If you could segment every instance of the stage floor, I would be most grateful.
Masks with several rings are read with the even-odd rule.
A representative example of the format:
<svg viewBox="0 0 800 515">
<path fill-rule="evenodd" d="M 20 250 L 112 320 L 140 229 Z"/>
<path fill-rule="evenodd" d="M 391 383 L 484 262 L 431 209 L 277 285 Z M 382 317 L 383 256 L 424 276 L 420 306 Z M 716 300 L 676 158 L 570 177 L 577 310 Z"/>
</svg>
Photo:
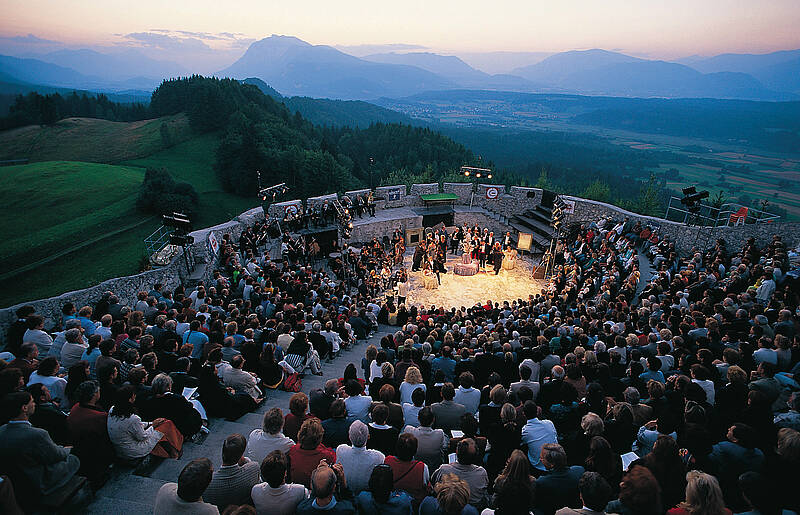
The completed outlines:
<svg viewBox="0 0 800 515">
<path fill-rule="evenodd" d="M 453 273 L 454 264 L 461 261 L 461 257 L 448 254 L 446 265 L 447 274 L 441 274 L 441 285 L 436 289 L 425 289 L 423 285 L 423 272 L 410 272 L 412 264 L 413 247 L 406 252 L 404 264 L 409 273 L 409 294 L 406 302 L 409 307 L 413 305 L 430 307 L 432 305 L 450 307 L 470 307 L 479 302 L 484 303 L 489 300 L 501 303 L 506 300 L 527 299 L 529 295 L 539 293 L 545 285 L 544 281 L 532 278 L 533 262 L 525 258 L 518 258 L 516 267 L 511 270 L 502 270 L 496 276 L 492 266 L 486 266 L 485 271 L 472 276 L 458 276 Z"/>
</svg>

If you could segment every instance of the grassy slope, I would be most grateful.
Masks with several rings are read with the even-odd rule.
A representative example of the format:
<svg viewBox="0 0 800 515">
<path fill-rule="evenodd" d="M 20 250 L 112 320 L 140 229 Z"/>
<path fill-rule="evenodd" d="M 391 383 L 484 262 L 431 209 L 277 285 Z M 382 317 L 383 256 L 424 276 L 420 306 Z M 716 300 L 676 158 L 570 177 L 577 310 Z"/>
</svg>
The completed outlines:
<svg viewBox="0 0 800 515">
<path fill-rule="evenodd" d="M 143 158 L 119 163 L 128 166 L 165 168 L 176 181 L 184 181 L 193 185 L 200 197 L 200 207 L 193 225 L 196 228 L 208 227 L 231 219 L 242 212 L 259 205 L 257 197 L 245 198 L 225 192 L 213 169 L 214 156 L 218 142 L 218 135 L 210 134 L 196 137 L 165 150 Z"/>
<path fill-rule="evenodd" d="M 145 171 L 140 168 L 81 162 L 53 161 L 0 168 L 0 174 L 6 187 L 0 190 L 0 201 L 5 213 L 18 215 L 0 217 L 0 231 L 6 236 L 0 243 L 0 270 L 6 272 L 47 257 L 109 231 L 148 218 L 135 210 L 135 199 Z M 117 246 L 106 240 L 62 257 L 49 264 L 0 282 L 0 305 L 8 305 L 89 285 L 99 279 L 135 272 L 142 253 L 133 251 L 131 232 L 152 232 L 156 223 L 152 221 L 119 235 Z"/>
<path fill-rule="evenodd" d="M 8 239 L 0 243 L 0 271 L 7 272 L 109 231 L 148 218 L 135 210 L 135 199 L 147 166 L 167 169 L 177 181 L 186 181 L 194 186 L 200 197 L 199 211 L 194 226 L 200 228 L 221 223 L 258 204 L 258 199 L 240 197 L 224 192 L 212 169 L 218 135 L 195 136 L 166 150 L 160 144 L 160 120 L 147 122 L 155 129 L 156 142 L 141 135 L 142 126 L 122 128 L 101 120 L 86 120 L 90 126 L 82 143 L 74 138 L 60 138 L 47 155 L 95 156 L 100 160 L 117 162 L 113 165 L 68 161 L 32 163 L 28 165 L 0 168 L 0 175 L 7 186 L 0 194 L 5 214 L 25 213 L 25 218 L 14 216 L 0 217 L 0 227 Z M 0 306 L 6 306 L 33 299 L 42 298 L 90 286 L 108 278 L 138 273 L 144 252 L 143 239 L 160 224 L 153 220 L 17 276 L 0 281 Z M 97 142 L 127 136 L 127 146 L 114 144 L 104 148 Z M 149 151 L 146 157 L 123 161 L 114 158 L 121 155 L 140 156 Z M 48 128 L 27 128 L 41 131 L 37 138 L 48 138 Z M 0 133 L 0 151 L 5 148 L 2 142 L 10 139 L 6 133 Z M 94 153 L 78 149 L 74 145 L 83 145 Z M 179 124 L 183 116 L 168 118 Z"/>
<path fill-rule="evenodd" d="M 0 160 L 28 158 L 32 161 L 47 161 L 56 160 L 110 163 L 151 155 L 163 148 L 160 130 L 162 123 L 167 123 L 174 141 L 183 141 L 191 136 L 187 117 L 182 114 L 157 119 L 127 123 L 85 118 L 73 118 L 65 119 L 51 126 L 28 126 L 0 132 Z"/>
</svg>

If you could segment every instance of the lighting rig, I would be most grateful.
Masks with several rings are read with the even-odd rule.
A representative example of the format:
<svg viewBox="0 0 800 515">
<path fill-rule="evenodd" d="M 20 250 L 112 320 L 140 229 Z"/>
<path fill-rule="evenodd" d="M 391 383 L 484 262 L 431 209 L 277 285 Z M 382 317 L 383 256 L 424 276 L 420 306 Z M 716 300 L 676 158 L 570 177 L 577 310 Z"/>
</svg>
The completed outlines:
<svg viewBox="0 0 800 515">
<path fill-rule="evenodd" d="M 256 171 L 258 179 L 259 190 L 258 195 L 264 203 L 271 203 L 275 202 L 277 198 L 283 195 L 289 191 L 289 187 L 285 183 L 281 183 L 267 187 L 262 187 L 261 182 L 261 176 L 260 171 Z"/>
<path fill-rule="evenodd" d="M 348 209 L 344 208 L 338 199 L 331 201 L 336 211 L 336 217 L 339 229 L 343 239 L 349 239 L 353 228 L 352 217 Z"/>
<path fill-rule="evenodd" d="M 171 245 L 182 247 L 188 274 L 194 267 L 194 257 L 186 248 L 194 243 L 194 237 L 189 235 L 192 225 L 191 221 L 188 215 L 178 212 L 173 212 L 169 214 L 162 215 L 162 225 L 175 229 L 169 234 L 169 241 Z"/>
<path fill-rule="evenodd" d="M 460 170 L 462 175 L 466 177 L 474 177 L 478 179 L 485 177 L 487 179 L 492 179 L 493 177 L 491 169 L 474 167 L 468 166 L 462 166 Z"/>
<path fill-rule="evenodd" d="M 684 196 L 681 200 L 681 203 L 685 205 L 688 213 L 685 218 L 685 223 L 690 226 L 692 222 L 692 218 L 696 219 L 699 214 L 701 209 L 701 205 L 700 201 L 709 197 L 710 193 L 706 190 L 697 192 L 695 187 L 692 186 L 682 189 L 682 192 Z"/>
<path fill-rule="evenodd" d="M 555 231 L 551 239 L 549 248 L 544 258 L 545 262 L 545 274 L 544 278 L 546 279 L 554 272 L 556 246 L 561 237 L 565 216 L 566 204 L 561 197 L 557 195 L 554 201 L 551 217 L 551 225 Z"/>
</svg>

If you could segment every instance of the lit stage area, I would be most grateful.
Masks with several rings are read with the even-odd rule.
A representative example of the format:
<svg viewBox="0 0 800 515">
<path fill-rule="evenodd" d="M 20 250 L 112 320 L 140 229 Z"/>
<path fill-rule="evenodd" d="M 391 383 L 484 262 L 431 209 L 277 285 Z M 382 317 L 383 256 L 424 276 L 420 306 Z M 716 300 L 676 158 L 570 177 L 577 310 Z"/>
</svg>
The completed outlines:
<svg viewBox="0 0 800 515">
<path fill-rule="evenodd" d="M 447 274 L 441 274 L 441 284 L 435 289 L 426 289 L 424 285 L 424 275 L 422 271 L 411 272 L 414 248 L 408 248 L 404 260 L 404 265 L 409 274 L 409 290 L 406 302 L 407 308 L 412 305 L 429 307 L 433 305 L 449 308 L 471 307 L 477 303 L 511 301 L 521 298 L 526 299 L 533 294 L 540 293 L 546 282 L 532 277 L 534 262 L 527 258 L 517 257 L 515 269 L 503 270 L 495 276 L 493 267 L 488 264 L 484 271 L 471 276 L 460 276 L 453 273 L 455 265 L 461 262 L 461 256 L 449 255 L 446 264 Z M 437 281 L 434 275 L 433 282 Z"/>
</svg>

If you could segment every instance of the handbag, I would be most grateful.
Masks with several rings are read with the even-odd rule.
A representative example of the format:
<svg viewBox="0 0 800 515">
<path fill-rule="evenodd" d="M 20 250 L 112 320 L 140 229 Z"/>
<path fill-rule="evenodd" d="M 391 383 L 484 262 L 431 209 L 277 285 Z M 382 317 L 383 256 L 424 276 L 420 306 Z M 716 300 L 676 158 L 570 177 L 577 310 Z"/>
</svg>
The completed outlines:
<svg viewBox="0 0 800 515">
<path fill-rule="evenodd" d="M 287 374 L 284 380 L 283 385 L 284 390 L 290 392 L 300 392 L 302 385 L 302 380 L 299 375 L 300 374 L 296 373 L 291 374 Z"/>
</svg>

